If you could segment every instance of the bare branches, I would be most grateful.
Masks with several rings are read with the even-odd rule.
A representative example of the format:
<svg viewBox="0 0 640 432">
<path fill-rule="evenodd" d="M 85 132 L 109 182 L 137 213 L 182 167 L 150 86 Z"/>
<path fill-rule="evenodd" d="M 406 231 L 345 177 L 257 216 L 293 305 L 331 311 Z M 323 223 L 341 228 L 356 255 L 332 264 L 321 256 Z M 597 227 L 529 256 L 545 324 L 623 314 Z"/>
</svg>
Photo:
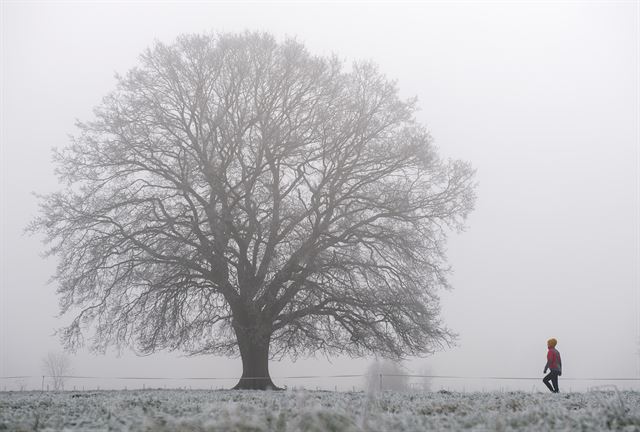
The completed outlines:
<svg viewBox="0 0 640 432">
<path fill-rule="evenodd" d="M 400 100 L 396 86 L 370 64 L 357 64 L 347 73 L 337 59 L 313 57 L 294 40 L 278 44 L 268 35 L 244 34 L 216 36 L 181 36 L 174 45 L 157 44 L 142 55 L 140 66 L 119 79 L 118 88 L 104 99 L 91 122 L 78 123 L 79 132 L 69 147 L 55 154 L 58 176 L 67 185 L 63 191 L 41 198 L 41 214 L 31 229 L 45 233 L 50 253 L 60 259 L 56 277 L 63 312 L 75 313 L 74 321 L 62 334 L 69 346 L 81 341 L 85 327 L 93 327 L 92 347 L 104 350 L 108 344 L 133 345 L 144 354 L 159 349 L 181 349 L 191 353 L 234 351 L 234 332 L 258 327 L 270 330 L 272 354 L 303 354 L 319 350 L 357 354 L 372 350 L 390 356 L 429 352 L 452 337 L 438 320 L 436 289 L 448 286 L 444 244 L 448 231 L 461 229 L 474 203 L 474 171 L 461 161 L 440 161 L 427 131 L 414 120 L 415 100 Z"/>
<path fill-rule="evenodd" d="M 53 384 L 53 391 L 63 391 L 65 382 L 71 373 L 71 361 L 64 353 L 54 352 L 50 352 L 42 359 L 42 367 L 43 371 L 51 380 Z"/>
</svg>

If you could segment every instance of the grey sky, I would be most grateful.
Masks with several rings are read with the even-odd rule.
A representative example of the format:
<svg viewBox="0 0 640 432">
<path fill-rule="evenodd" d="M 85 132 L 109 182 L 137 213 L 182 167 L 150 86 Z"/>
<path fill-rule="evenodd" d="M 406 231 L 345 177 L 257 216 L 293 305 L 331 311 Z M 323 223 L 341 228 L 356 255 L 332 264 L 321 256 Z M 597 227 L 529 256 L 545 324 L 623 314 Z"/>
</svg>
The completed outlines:
<svg viewBox="0 0 640 432">
<path fill-rule="evenodd" d="M 335 53 L 348 62 L 358 59 L 374 60 L 386 75 L 397 80 L 402 95 L 419 97 L 419 119 L 428 126 L 443 156 L 469 160 L 478 171 L 478 202 L 465 233 L 452 235 L 448 244 L 454 290 L 441 293 L 443 320 L 460 335 L 458 346 L 407 365 L 417 373 L 428 364 L 432 373 L 448 375 L 541 376 L 548 337 L 557 337 L 568 377 L 640 377 L 639 86 L 639 2 L 534 2 L 314 3 L 238 3 L 102 2 L 6 2 L 2 3 L 2 131 L 0 150 L 0 376 L 41 374 L 40 361 L 47 351 L 60 349 L 52 331 L 66 322 L 57 318 L 55 287 L 47 284 L 56 262 L 39 258 L 43 248 L 38 238 L 24 237 L 22 231 L 38 209 L 31 193 L 56 190 L 50 148 L 67 145 L 75 120 L 90 118 L 92 109 L 114 85 L 114 72 L 123 73 L 137 64 L 137 56 L 156 39 L 170 43 L 179 33 L 265 30 L 280 38 L 293 35 L 315 54 Z M 75 372 L 82 375 L 240 376 L 240 360 L 208 358 L 182 359 L 176 353 L 137 358 L 130 353 L 96 357 L 82 352 L 72 358 Z M 271 364 L 272 376 L 301 374 L 362 373 L 367 360 L 319 359 Z M 513 385 L 531 389 L 531 382 Z M 483 383 L 487 388 L 505 384 Z"/>
</svg>

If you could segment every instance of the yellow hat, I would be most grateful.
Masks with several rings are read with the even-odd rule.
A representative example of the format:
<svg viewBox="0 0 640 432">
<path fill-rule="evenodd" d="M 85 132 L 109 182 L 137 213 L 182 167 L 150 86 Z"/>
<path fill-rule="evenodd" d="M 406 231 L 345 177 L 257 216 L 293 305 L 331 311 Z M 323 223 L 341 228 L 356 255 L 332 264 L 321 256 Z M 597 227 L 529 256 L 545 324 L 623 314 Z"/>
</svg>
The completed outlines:
<svg viewBox="0 0 640 432">
<path fill-rule="evenodd" d="M 554 338 L 552 338 L 547 341 L 547 343 L 548 347 L 555 348 L 555 347 L 557 344 L 557 340 Z"/>
</svg>

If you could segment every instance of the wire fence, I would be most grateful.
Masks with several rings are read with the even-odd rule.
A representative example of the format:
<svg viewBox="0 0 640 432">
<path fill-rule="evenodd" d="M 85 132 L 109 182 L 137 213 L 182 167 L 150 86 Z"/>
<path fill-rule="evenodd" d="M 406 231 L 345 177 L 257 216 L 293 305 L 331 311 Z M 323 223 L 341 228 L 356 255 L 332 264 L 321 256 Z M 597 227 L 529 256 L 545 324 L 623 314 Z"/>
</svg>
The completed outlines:
<svg viewBox="0 0 640 432">
<path fill-rule="evenodd" d="M 523 383 L 533 381 L 541 381 L 542 377 L 444 375 L 426 374 L 392 374 L 376 373 L 370 374 L 298 375 L 274 375 L 270 378 L 278 385 L 287 388 L 342 391 L 365 391 L 373 386 L 378 390 L 397 390 L 426 391 L 450 390 L 459 391 L 530 390 L 535 391 L 537 387 L 527 387 Z M 227 389 L 233 387 L 239 380 L 238 376 L 177 377 L 139 376 L 53 375 L 18 375 L 0 377 L 0 391 L 32 391 L 71 390 L 75 391 L 98 390 L 125 390 L 162 388 L 167 389 Z M 583 391 L 606 385 L 624 386 L 628 390 L 640 391 L 640 377 L 562 377 L 561 380 L 569 390 Z M 249 377 L 244 380 L 263 379 L 267 377 Z"/>
</svg>

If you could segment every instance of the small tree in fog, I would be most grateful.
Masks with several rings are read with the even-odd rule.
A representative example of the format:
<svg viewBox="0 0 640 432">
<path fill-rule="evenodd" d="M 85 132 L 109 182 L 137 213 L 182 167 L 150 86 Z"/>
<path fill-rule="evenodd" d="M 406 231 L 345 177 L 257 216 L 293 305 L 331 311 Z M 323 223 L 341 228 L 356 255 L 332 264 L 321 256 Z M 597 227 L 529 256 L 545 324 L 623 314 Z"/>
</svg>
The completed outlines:
<svg viewBox="0 0 640 432">
<path fill-rule="evenodd" d="M 408 373 L 406 369 L 402 367 L 401 363 L 387 359 L 383 359 L 372 362 L 367 371 L 366 378 L 366 386 L 369 392 L 376 390 L 409 391 L 409 382 Z"/>
<path fill-rule="evenodd" d="M 49 352 L 43 360 L 43 373 L 51 379 L 53 384 L 53 390 L 58 391 L 64 390 L 64 385 L 68 375 L 71 373 L 71 362 L 67 355 L 63 353 L 53 352 Z"/>
<path fill-rule="evenodd" d="M 429 393 L 432 389 L 432 372 L 430 366 L 423 366 L 420 371 L 420 380 L 416 384 L 414 389 Z"/>
<path fill-rule="evenodd" d="M 79 132 L 70 146 L 54 154 L 63 190 L 41 198 L 41 215 L 31 228 L 45 233 L 51 255 L 59 257 L 56 278 L 63 311 L 75 317 L 62 334 L 67 346 L 76 347 L 90 334 L 92 348 L 104 351 L 109 344 L 132 345 L 143 354 L 165 349 L 197 354 L 240 355 L 244 369 L 237 388 L 265 388 L 273 386 L 268 371 L 268 358 L 322 353 L 343 353 L 358 356 L 373 352 L 390 357 L 428 353 L 449 342 L 452 336 L 439 320 L 437 289 L 448 286 L 444 245 L 447 231 L 460 229 L 474 202 L 473 171 L 466 162 L 440 160 L 427 130 L 414 119 L 415 102 L 399 99 L 397 87 L 369 63 L 346 68 L 337 59 L 311 56 L 302 45 L 290 39 L 280 44 L 268 35 L 181 36 L 172 46 L 158 43 L 142 55 L 140 65 L 118 80 L 117 88 L 95 109 L 95 119 L 77 124 Z"/>
</svg>

